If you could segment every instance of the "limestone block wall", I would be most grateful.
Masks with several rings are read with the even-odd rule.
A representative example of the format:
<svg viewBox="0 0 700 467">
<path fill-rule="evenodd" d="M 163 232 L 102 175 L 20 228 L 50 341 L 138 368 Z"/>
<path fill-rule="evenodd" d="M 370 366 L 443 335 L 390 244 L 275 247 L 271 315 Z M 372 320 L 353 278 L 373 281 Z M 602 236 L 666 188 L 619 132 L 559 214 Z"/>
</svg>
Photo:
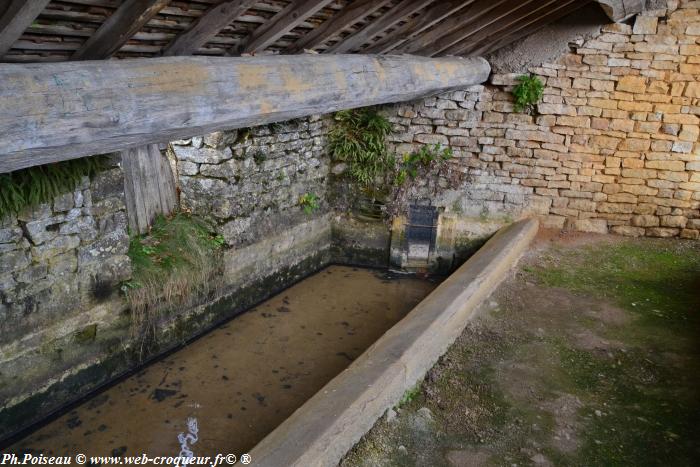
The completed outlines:
<svg viewBox="0 0 700 467">
<path fill-rule="evenodd" d="M 73 192 L 56 197 L 53 201 L 0 220 L 0 398 L 3 410 L 26 402 L 30 410 L 40 412 L 50 409 L 35 398 L 55 382 L 69 378 L 86 365 L 98 361 L 121 346 L 120 332 L 128 327 L 124 314 L 125 304 L 117 292 L 118 283 L 131 277 L 131 265 L 126 253 L 129 245 L 121 169 L 115 167 L 99 173 L 92 181 L 87 179 Z M 0 414 L 0 438 L 18 418 L 31 419 L 32 412 L 12 413 L 4 410 Z"/>
<path fill-rule="evenodd" d="M 700 1 L 668 2 L 669 9 L 647 11 L 631 25 L 615 24 L 605 25 L 597 36 L 585 42 L 573 53 L 563 55 L 555 62 L 530 69 L 546 84 L 543 100 L 534 116 L 514 112 L 511 91 L 519 74 L 492 75 L 490 83 L 416 102 L 386 108 L 397 130 L 392 139 L 399 153 L 408 152 L 423 144 L 440 144 L 454 148 L 453 170 L 464 174 L 459 188 L 444 188 L 432 201 L 450 211 L 486 219 L 537 214 L 548 227 L 637 236 L 698 238 L 700 234 L 700 146 L 698 142 L 700 117 Z"/>
<path fill-rule="evenodd" d="M 226 241 L 228 247 L 224 255 L 226 281 L 237 287 L 246 286 L 280 271 L 291 268 L 305 261 L 315 262 L 315 269 L 328 260 L 330 245 L 330 231 L 329 208 L 326 198 L 329 169 L 329 159 L 326 153 L 326 135 L 330 121 L 327 117 L 314 116 L 282 123 L 218 133 L 171 143 L 171 149 L 176 161 L 181 207 L 215 222 Z M 306 213 L 299 204 L 300 197 L 306 194 L 317 196 L 319 206 L 313 213 Z M 304 273 L 312 271 L 314 267 L 309 267 Z"/>
</svg>

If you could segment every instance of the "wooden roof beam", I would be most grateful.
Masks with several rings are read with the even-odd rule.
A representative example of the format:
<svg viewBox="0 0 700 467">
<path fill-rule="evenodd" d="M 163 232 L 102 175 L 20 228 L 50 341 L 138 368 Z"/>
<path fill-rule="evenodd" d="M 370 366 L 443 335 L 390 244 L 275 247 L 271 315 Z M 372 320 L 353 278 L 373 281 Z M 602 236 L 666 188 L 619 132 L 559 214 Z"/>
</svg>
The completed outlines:
<svg viewBox="0 0 700 467">
<path fill-rule="evenodd" d="M 551 18 L 565 16 L 572 11 L 587 4 L 589 0 L 547 0 L 536 8 L 528 10 L 525 15 L 521 14 L 517 14 L 505 18 L 492 28 L 482 31 L 481 33 L 470 36 L 464 41 L 445 51 L 440 54 L 441 56 L 450 55 L 468 55 L 475 49 L 487 46 L 491 46 L 505 35 L 511 35 L 533 24 L 546 21 L 550 22 L 555 21 Z"/>
<path fill-rule="evenodd" d="M 421 50 L 431 46 L 434 42 L 448 34 L 463 27 L 467 24 L 474 22 L 493 9 L 507 2 L 513 2 L 513 0 L 478 0 L 459 12 L 459 13 L 448 18 L 431 29 L 406 42 L 397 48 L 395 52 L 411 54 L 417 53 Z"/>
<path fill-rule="evenodd" d="M 425 13 L 410 20 L 364 50 L 363 53 L 386 53 L 408 40 L 412 38 L 451 15 L 464 8 L 476 0 L 448 0 L 428 9 Z"/>
<path fill-rule="evenodd" d="M 521 0 L 505 3 L 483 15 L 477 21 L 473 21 L 465 25 L 464 27 L 442 37 L 429 46 L 417 52 L 422 55 L 433 56 L 440 54 L 448 54 L 452 46 L 459 43 L 468 37 L 485 33 L 492 27 L 507 19 L 515 19 L 524 17 L 537 6 L 540 8 L 544 5 L 548 5 L 560 0 Z"/>
<path fill-rule="evenodd" d="M 368 16 L 388 4 L 392 0 L 359 0 L 348 5 L 318 27 L 310 31 L 287 49 L 287 53 L 297 53 L 307 49 L 312 49 L 322 44 L 345 29 L 351 26 L 360 20 Z"/>
<path fill-rule="evenodd" d="M 507 13 L 500 12 L 497 16 L 495 15 L 477 29 L 468 28 L 464 31 L 456 31 L 450 39 L 450 46 L 446 48 L 441 45 L 424 53 L 430 56 L 458 55 L 460 51 L 473 45 L 479 46 L 485 39 L 510 28 L 518 28 L 526 18 L 534 17 L 538 18 L 550 11 L 555 10 L 563 4 L 568 4 L 568 0 L 528 0 L 521 5 Z"/>
<path fill-rule="evenodd" d="M 234 21 L 241 16 L 255 4 L 258 0 L 234 0 L 232 1 L 225 1 L 215 6 L 207 11 L 185 32 L 177 36 L 163 51 L 162 56 L 190 55 L 206 44 L 209 40 Z"/>
<path fill-rule="evenodd" d="M 50 0 L 11 0 L 5 11 L 0 18 L 0 57 L 9 51 L 14 43 L 19 39 L 26 29 L 30 26 L 43 10 Z"/>
<path fill-rule="evenodd" d="M 596 0 L 600 5 L 609 18 L 616 22 L 620 22 L 642 12 L 644 8 L 644 0 Z"/>
<path fill-rule="evenodd" d="M 169 4 L 171 0 L 127 0 L 113 12 L 89 39 L 72 55 L 71 60 L 98 60 L 108 58 L 118 51 L 122 46 L 162 9 Z"/>
<path fill-rule="evenodd" d="M 300 54 L 296 55 L 267 55 L 231 58 L 213 57 L 166 57 L 162 58 L 20 64 L 2 64 L 0 70 L 0 149 L 0 173 L 89 155 L 106 153 L 152 143 L 159 143 L 220 130 L 252 126 L 340 110 L 384 103 L 405 101 L 485 82 L 490 72 L 490 65 L 483 58 L 429 58 L 413 56 L 335 55 Z"/>
<path fill-rule="evenodd" d="M 382 32 L 398 23 L 403 19 L 416 13 L 432 3 L 435 0 L 403 0 L 380 17 L 370 23 L 362 29 L 335 44 L 323 53 L 346 53 L 357 49 L 370 40 Z"/>
<path fill-rule="evenodd" d="M 544 27 L 560 19 L 589 4 L 593 0 L 586 0 L 582 1 L 573 1 L 550 13 L 542 16 L 530 22 L 526 22 L 521 26 L 512 31 L 504 37 L 496 38 L 492 41 L 488 40 L 480 47 L 470 52 L 475 55 L 483 53 L 487 53 L 495 51 L 524 37 L 526 37 Z"/>
<path fill-rule="evenodd" d="M 269 21 L 263 24 L 254 31 L 240 50 L 241 53 L 252 53 L 263 50 L 274 43 L 281 37 L 286 34 L 308 18 L 332 2 L 334 0 L 295 0 L 270 19 Z M 230 50 L 230 54 L 235 54 L 236 50 Z"/>
</svg>

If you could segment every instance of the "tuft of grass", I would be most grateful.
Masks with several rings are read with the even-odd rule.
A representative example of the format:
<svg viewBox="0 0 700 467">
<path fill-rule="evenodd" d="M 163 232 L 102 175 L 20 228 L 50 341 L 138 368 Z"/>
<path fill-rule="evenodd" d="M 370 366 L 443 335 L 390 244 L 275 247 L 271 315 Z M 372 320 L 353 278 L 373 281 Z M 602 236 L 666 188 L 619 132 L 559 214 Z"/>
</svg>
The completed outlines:
<svg viewBox="0 0 700 467">
<path fill-rule="evenodd" d="M 401 407 L 411 403 L 413 401 L 421 394 L 421 382 L 419 382 L 414 386 L 406 390 L 402 396 L 398 404 L 397 403 L 397 407 Z"/>
<path fill-rule="evenodd" d="M 317 211 L 320 207 L 320 200 L 318 196 L 314 193 L 306 193 L 301 195 L 298 203 L 299 205 L 307 215 L 311 215 L 313 212 Z"/>
<path fill-rule="evenodd" d="M 418 175 L 418 172 L 421 167 L 428 168 L 435 163 L 443 163 L 453 157 L 453 152 L 451 148 L 447 147 L 443 148 L 439 143 L 434 145 L 424 145 L 419 150 L 409 154 L 405 154 L 402 160 L 400 168 L 395 180 L 395 184 L 399 186 L 403 185 L 409 177 L 414 180 Z"/>
<path fill-rule="evenodd" d="M 131 238 L 128 254 L 132 262 L 133 271 L 131 280 L 122 284 L 122 289 L 131 308 L 132 314 L 132 332 L 135 338 L 140 338 L 142 347 L 149 338 L 154 338 L 159 315 L 176 307 L 191 305 L 198 299 L 214 290 L 218 283 L 217 277 L 221 270 L 221 250 L 225 243 L 223 237 L 214 233 L 212 228 L 205 222 L 187 213 L 179 212 L 168 218 L 161 215 L 156 218 L 149 234 Z"/>
<path fill-rule="evenodd" d="M 8 173 L 0 174 L 0 219 L 10 214 L 17 214 L 23 209 L 51 201 L 56 196 L 75 190 L 84 177 L 92 177 L 107 166 L 106 158 L 102 156 L 94 156 L 27 168 Z"/>
<path fill-rule="evenodd" d="M 516 112 L 525 112 L 529 114 L 533 114 L 537 105 L 543 97 L 544 85 L 540 79 L 533 75 L 521 75 L 516 79 L 520 82 L 512 91 L 514 98 L 514 108 Z"/>
</svg>

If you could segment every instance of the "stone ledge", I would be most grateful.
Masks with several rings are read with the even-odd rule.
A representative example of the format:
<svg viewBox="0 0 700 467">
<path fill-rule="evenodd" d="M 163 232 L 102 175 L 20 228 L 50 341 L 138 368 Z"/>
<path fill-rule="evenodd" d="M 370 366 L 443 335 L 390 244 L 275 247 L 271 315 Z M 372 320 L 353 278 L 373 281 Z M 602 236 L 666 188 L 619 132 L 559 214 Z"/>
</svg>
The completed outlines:
<svg viewBox="0 0 700 467">
<path fill-rule="evenodd" d="M 523 220 L 501 230 L 472 257 L 414 309 L 410 314 L 386 333 L 343 372 L 330 382 L 255 447 L 250 453 L 255 466 L 323 466 L 336 465 L 345 454 L 373 425 L 384 412 L 398 402 L 405 391 L 421 379 L 460 334 L 479 306 L 495 289 L 523 254 L 538 230 L 538 223 L 534 220 Z"/>
</svg>

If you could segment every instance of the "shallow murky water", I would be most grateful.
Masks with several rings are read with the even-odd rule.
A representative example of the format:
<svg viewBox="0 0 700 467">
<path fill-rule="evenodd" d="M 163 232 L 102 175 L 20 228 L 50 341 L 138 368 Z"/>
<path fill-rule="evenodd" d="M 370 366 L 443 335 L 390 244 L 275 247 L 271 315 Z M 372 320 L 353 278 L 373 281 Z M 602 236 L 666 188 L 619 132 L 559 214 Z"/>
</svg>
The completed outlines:
<svg viewBox="0 0 700 467">
<path fill-rule="evenodd" d="M 130 455 L 169 456 L 180 453 L 179 433 L 187 432 L 186 422 L 189 417 L 197 418 L 200 439 L 190 447 L 197 456 L 233 453 L 239 455 L 249 450 L 403 317 L 433 289 L 436 284 L 410 277 L 390 278 L 381 272 L 333 265 L 308 278 L 142 371 L 96 396 L 82 405 L 45 426 L 12 447 L 10 451 L 37 451 L 45 454 Z"/>
</svg>

